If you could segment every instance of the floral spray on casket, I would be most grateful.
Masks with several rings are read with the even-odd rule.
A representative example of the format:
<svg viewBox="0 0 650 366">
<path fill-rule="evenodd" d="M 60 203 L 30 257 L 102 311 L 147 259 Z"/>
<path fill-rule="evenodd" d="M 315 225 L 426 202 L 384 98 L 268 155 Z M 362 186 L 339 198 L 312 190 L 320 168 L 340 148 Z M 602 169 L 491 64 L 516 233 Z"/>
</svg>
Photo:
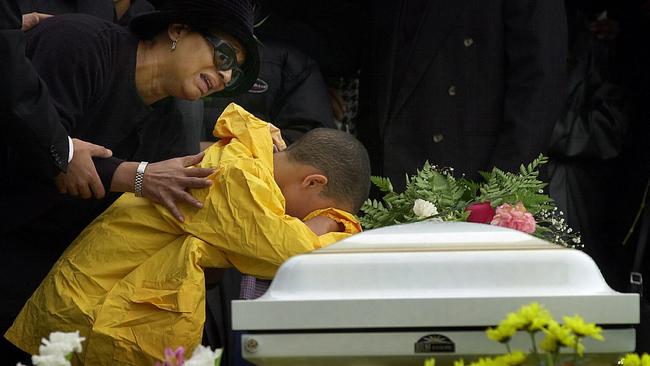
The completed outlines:
<svg viewBox="0 0 650 366">
<path fill-rule="evenodd" d="M 548 158 L 541 155 L 528 165 L 521 165 L 518 173 L 505 172 L 495 167 L 491 172 L 481 172 L 484 182 L 476 182 L 462 177 L 458 178 L 454 177 L 452 168 L 440 168 L 427 162 L 415 175 L 406 177 L 406 189 L 402 192 L 395 192 L 389 179 L 382 177 L 372 177 L 372 182 L 384 195 L 381 200 L 367 200 L 360 210 L 364 213 L 360 220 L 363 227 L 369 229 L 391 225 L 429 220 L 436 221 L 464 221 L 494 225 L 515 229 L 567 247 L 582 248 L 580 236 L 567 225 L 562 212 L 558 210 L 553 201 L 543 190 L 547 184 L 539 180 L 539 167 L 547 162 Z"/>
</svg>

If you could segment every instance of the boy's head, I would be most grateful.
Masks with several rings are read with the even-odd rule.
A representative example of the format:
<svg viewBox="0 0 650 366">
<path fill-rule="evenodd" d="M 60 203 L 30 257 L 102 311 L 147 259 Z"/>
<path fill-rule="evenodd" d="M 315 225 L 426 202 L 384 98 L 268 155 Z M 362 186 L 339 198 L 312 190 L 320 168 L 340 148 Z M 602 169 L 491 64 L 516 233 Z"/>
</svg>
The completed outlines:
<svg viewBox="0 0 650 366">
<path fill-rule="evenodd" d="M 355 214 L 368 197 L 370 186 L 370 167 L 369 158 L 366 150 L 360 142 L 350 134 L 335 129 L 317 128 L 306 133 L 284 151 L 274 154 L 274 177 L 285 198 L 287 214 L 302 219 L 307 215 L 315 210 L 330 207 L 341 209 Z"/>
</svg>

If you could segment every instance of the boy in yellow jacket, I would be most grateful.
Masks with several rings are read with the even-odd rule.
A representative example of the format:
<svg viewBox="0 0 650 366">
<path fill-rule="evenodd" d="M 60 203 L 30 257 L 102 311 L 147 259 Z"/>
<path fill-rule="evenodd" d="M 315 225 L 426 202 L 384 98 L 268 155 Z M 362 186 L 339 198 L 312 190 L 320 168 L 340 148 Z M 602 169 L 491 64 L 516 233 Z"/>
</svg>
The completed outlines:
<svg viewBox="0 0 650 366">
<path fill-rule="evenodd" d="M 215 168 L 212 187 L 191 192 L 205 206 L 201 209 L 182 207 L 185 220 L 181 224 L 163 208 L 130 194 L 125 194 L 84 230 L 64 253 L 24 307 L 5 337 L 25 351 L 36 354 L 41 339 L 53 331 L 80 331 L 86 341 L 78 362 L 89 365 L 125 364 L 130 365 L 150 365 L 163 358 L 163 348 L 182 346 L 192 350 L 200 343 L 205 315 L 204 268 L 224 268 L 234 266 L 241 272 L 263 278 L 272 278 L 280 265 L 291 256 L 311 251 L 334 242 L 361 230 L 356 218 L 347 212 L 356 212 L 368 195 L 370 172 L 367 153 L 361 144 L 351 136 L 337 130 L 319 129 L 309 132 L 284 151 L 274 154 L 269 124 L 257 119 L 237 105 L 231 104 L 218 120 L 213 134 L 221 139 L 208 149 L 200 166 Z M 318 219 L 333 223 L 336 230 L 322 230 L 319 237 L 310 228 Z"/>
</svg>

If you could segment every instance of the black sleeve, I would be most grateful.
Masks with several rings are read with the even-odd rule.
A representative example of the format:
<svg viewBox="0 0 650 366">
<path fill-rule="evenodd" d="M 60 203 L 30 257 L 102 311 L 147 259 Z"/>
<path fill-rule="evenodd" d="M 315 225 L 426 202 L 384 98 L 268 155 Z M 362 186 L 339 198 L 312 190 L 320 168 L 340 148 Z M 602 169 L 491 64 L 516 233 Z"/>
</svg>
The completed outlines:
<svg viewBox="0 0 650 366">
<path fill-rule="evenodd" d="M 96 34 L 88 34 L 88 29 L 81 24 L 69 22 L 65 16 L 57 16 L 48 19 L 30 31 L 26 54 L 45 83 L 48 87 L 52 101 L 61 118 L 61 122 L 68 131 L 74 136 L 76 127 L 83 123 L 93 123 L 84 119 L 87 112 L 96 100 L 96 95 L 102 90 L 104 81 L 103 76 L 108 73 L 106 69 L 108 61 L 101 58 L 108 57 L 102 48 L 102 43 L 95 39 Z"/>
<path fill-rule="evenodd" d="M 169 97 L 155 103 L 151 106 L 153 109 L 152 113 L 141 123 L 137 132 L 138 138 L 138 148 L 133 157 L 133 160 L 140 161 L 157 162 L 196 153 L 195 151 L 191 151 L 187 142 L 187 127 L 183 122 L 183 117 L 174 102 L 173 98 Z"/>
<path fill-rule="evenodd" d="M 492 160 L 493 165 L 508 170 L 517 171 L 519 164 L 531 161 L 540 153 L 547 149 L 553 127 L 561 111 L 565 93 L 566 74 L 567 38 L 566 14 L 562 0 L 534 0 L 529 1 L 507 0 L 504 6 L 506 56 L 508 60 L 506 74 L 506 90 L 504 104 L 504 122 Z"/>
<path fill-rule="evenodd" d="M 58 113 L 51 102 L 47 87 L 25 55 L 25 36 L 21 29 L 21 15 L 15 0 L 0 1 L 0 62 L 0 114 L 5 116 L 2 128 L 6 134 L 4 140 L 28 162 L 34 165 L 33 174 L 41 178 L 51 178 L 67 168 L 69 150 L 68 133 L 62 125 Z"/>
<path fill-rule="evenodd" d="M 320 127 L 336 128 L 330 100 L 327 92 L 327 88 L 317 64 L 311 58 L 292 48 L 288 48 L 286 61 L 283 71 L 283 82 L 279 99 L 274 103 L 276 107 L 271 115 L 271 122 L 281 129 L 283 136 L 288 143 L 293 142 L 309 130 Z"/>
</svg>

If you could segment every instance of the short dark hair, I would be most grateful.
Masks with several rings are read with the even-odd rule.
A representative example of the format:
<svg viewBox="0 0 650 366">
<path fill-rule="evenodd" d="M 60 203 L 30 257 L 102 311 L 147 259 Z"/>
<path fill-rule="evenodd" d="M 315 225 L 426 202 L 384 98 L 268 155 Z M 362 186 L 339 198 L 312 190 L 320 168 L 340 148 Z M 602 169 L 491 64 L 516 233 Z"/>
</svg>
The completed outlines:
<svg viewBox="0 0 650 366">
<path fill-rule="evenodd" d="M 288 157 L 295 162 L 310 165 L 319 170 L 329 179 L 323 194 L 327 197 L 351 206 L 353 213 L 357 213 L 364 201 L 368 198 L 370 187 L 370 164 L 368 154 L 364 146 L 351 134 L 331 128 L 316 128 L 306 133 L 287 148 Z"/>
</svg>

